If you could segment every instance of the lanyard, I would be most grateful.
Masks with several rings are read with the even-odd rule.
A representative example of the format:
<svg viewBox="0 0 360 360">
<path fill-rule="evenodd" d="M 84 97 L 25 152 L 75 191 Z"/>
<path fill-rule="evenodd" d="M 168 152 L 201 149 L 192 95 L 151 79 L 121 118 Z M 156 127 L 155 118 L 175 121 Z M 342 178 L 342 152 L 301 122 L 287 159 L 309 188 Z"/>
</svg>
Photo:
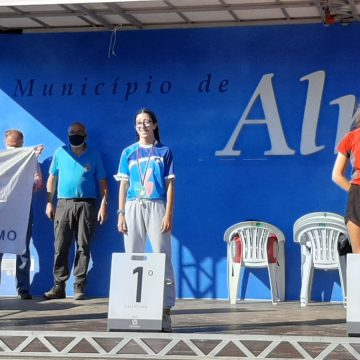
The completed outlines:
<svg viewBox="0 0 360 360">
<path fill-rule="evenodd" d="M 148 156 L 145 168 L 144 175 L 142 172 L 139 160 L 140 156 L 140 144 L 137 150 L 137 164 L 140 177 L 141 185 L 143 189 L 144 185 L 146 174 L 150 160 L 151 156 L 153 155 L 154 145 L 155 144 L 152 144 L 150 152 Z"/>
</svg>

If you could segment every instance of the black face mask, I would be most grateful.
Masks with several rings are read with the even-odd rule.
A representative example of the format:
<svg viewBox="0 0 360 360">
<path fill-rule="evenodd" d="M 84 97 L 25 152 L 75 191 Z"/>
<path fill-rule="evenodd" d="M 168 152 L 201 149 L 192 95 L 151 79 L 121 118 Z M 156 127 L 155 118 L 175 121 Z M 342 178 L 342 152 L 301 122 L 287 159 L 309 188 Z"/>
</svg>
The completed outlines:
<svg viewBox="0 0 360 360">
<path fill-rule="evenodd" d="M 77 134 L 73 134 L 75 135 L 69 135 L 69 141 L 72 146 L 80 146 L 84 143 L 86 136 Z"/>
</svg>

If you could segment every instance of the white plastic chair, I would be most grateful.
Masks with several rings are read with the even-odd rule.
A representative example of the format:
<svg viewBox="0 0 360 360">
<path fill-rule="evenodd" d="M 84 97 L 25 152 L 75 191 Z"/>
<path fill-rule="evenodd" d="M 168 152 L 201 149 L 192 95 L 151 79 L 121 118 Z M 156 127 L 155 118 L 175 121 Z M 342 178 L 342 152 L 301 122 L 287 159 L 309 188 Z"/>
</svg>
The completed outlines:
<svg viewBox="0 0 360 360">
<path fill-rule="evenodd" d="M 294 242 L 301 244 L 301 274 L 302 280 L 300 298 L 301 306 L 306 306 L 310 300 L 313 281 L 314 269 L 329 270 L 338 270 L 342 289 L 344 306 L 346 306 L 346 256 L 339 256 L 338 249 L 338 242 L 343 237 L 349 237 L 343 216 L 335 213 L 327 212 L 315 212 L 304 215 L 293 224 Z"/>
<path fill-rule="evenodd" d="M 224 240 L 227 244 L 228 277 L 229 299 L 231 304 L 236 304 L 238 294 L 239 282 L 245 267 L 254 268 L 268 268 L 271 292 L 272 303 L 275 304 L 285 300 L 285 238 L 283 232 L 271 224 L 259 221 L 244 221 L 236 224 L 228 228 L 224 234 Z M 234 237 L 236 238 L 241 249 L 241 254 L 234 254 L 233 247 L 235 243 Z"/>
</svg>

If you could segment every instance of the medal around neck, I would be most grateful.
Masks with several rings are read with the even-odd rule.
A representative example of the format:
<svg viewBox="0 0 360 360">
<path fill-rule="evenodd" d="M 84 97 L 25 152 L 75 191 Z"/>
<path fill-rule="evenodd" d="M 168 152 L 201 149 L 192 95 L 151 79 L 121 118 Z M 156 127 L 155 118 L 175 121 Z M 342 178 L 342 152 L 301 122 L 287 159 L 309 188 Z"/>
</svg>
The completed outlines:
<svg viewBox="0 0 360 360">
<path fill-rule="evenodd" d="M 146 190 L 144 186 L 142 186 L 139 192 L 139 194 L 140 198 L 144 198 L 146 194 Z"/>
</svg>

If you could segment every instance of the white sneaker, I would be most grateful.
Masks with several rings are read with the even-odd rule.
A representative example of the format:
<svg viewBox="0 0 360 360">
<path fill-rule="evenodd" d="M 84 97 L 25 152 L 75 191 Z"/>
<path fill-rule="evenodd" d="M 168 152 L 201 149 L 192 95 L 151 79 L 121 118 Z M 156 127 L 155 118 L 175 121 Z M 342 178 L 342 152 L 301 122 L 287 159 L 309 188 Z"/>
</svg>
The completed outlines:
<svg viewBox="0 0 360 360">
<path fill-rule="evenodd" d="M 172 329 L 171 318 L 169 314 L 163 314 L 162 323 L 162 332 L 164 332 L 168 333 L 172 332 Z"/>
</svg>

